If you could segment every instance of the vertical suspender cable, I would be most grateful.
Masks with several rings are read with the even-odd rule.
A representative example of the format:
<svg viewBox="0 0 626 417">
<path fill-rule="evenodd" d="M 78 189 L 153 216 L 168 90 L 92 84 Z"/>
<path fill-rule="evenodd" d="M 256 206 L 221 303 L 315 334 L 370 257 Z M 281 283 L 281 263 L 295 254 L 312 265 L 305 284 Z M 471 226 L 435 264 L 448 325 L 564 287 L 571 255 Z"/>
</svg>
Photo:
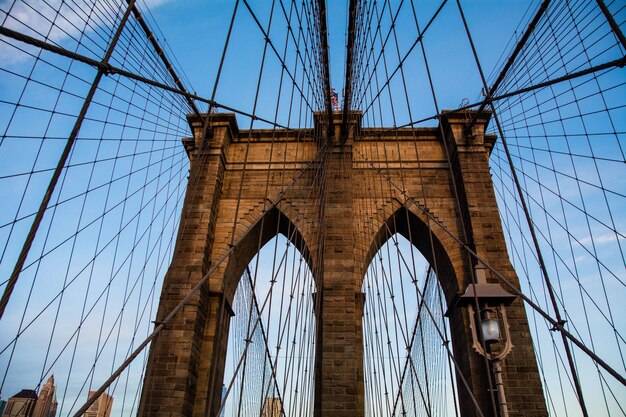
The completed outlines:
<svg viewBox="0 0 626 417">
<path fill-rule="evenodd" d="M 325 108 L 327 115 L 327 132 L 329 139 L 334 137 L 334 127 L 332 106 L 330 94 L 330 77 L 329 58 L 328 37 L 326 8 L 326 0 L 318 0 L 318 4 L 319 12 L 318 11 L 320 33 L 319 33 L 321 45 L 322 70 L 324 94 Z"/>
</svg>

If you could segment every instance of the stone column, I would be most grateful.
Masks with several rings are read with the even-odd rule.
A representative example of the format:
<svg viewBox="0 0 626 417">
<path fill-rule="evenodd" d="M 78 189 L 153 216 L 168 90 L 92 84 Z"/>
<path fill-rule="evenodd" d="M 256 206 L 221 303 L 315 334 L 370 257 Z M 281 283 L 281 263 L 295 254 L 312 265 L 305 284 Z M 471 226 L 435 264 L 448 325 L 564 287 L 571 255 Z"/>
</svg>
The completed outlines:
<svg viewBox="0 0 626 417">
<path fill-rule="evenodd" d="M 218 320 L 219 308 L 221 298 L 221 288 L 211 288 L 207 283 L 159 334 L 151 346 L 138 415 L 145 417 L 167 417 L 204 415 L 208 382 L 206 376 L 209 372 L 211 356 L 201 352 L 211 351 L 215 331 L 205 331 L 205 326 L 217 326 L 220 321 L 227 334 L 229 316 L 224 320 Z M 205 117 L 188 117 L 195 138 L 182 139 L 191 161 L 191 170 L 173 259 L 164 281 L 156 323 L 165 318 L 206 274 L 210 266 L 209 256 L 213 243 L 213 237 L 225 166 L 224 153 L 236 128 L 234 115 L 212 115 L 208 131 L 204 132 Z"/>
<path fill-rule="evenodd" d="M 489 156 L 496 139 L 494 135 L 485 135 L 485 129 L 491 113 L 485 112 L 471 129 L 466 125 L 475 113 L 452 112 L 443 114 L 442 122 L 461 208 L 461 217 L 465 226 L 467 243 L 483 259 L 501 273 L 519 289 L 519 282 L 508 255 L 489 167 Z M 505 394 L 508 402 L 509 415 L 529 417 L 547 416 L 547 412 L 529 328 L 523 304 L 518 298 L 507 310 L 514 350 L 502 361 Z M 470 319 L 465 308 L 452 308 L 449 312 L 455 357 L 461 368 L 485 416 L 494 416 L 489 391 L 489 380 L 492 376 L 491 371 L 485 368 L 485 360 L 472 348 L 472 338 L 469 327 Z M 464 290 L 471 282 L 471 269 L 476 268 L 476 260 L 468 258 L 456 267 L 463 272 L 458 277 L 460 290 Z M 471 398 L 459 382 L 459 394 L 462 416 L 476 416 L 475 407 Z M 499 279 L 487 271 L 487 282 L 499 283 Z M 506 285 L 501 284 L 507 291 L 512 292 Z"/>
<path fill-rule="evenodd" d="M 356 270 L 354 254 L 354 220 L 352 172 L 352 137 L 356 129 L 351 129 L 348 138 L 340 138 L 339 133 L 339 112 L 335 116 L 336 133 L 326 157 L 321 194 L 323 199 L 322 232 L 320 239 L 320 249 L 322 256 L 321 279 L 318 283 L 317 302 L 322 303 L 316 310 L 322 314 L 317 317 L 318 322 L 315 394 L 315 417 L 354 417 L 363 415 L 363 372 L 361 319 L 362 301 L 355 296 L 355 284 Z"/>
<path fill-rule="evenodd" d="M 353 221 L 351 179 L 352 157 L 351 145 L 345 144 L 341 146 L 334 146 L 327 157 L 325 177 L 325 187 L 324 230 L 322 240 L 323 269 L 321 287 L 321 329 L 318 339 L 321 349 L 321 373 L 316 384 L 321 403 L 318 416 L 329 417 L 355 416 L 357 407 L 357 376 L 356 347 L 361 341 L 356 339 L 354 282 Z"/>
</svg>

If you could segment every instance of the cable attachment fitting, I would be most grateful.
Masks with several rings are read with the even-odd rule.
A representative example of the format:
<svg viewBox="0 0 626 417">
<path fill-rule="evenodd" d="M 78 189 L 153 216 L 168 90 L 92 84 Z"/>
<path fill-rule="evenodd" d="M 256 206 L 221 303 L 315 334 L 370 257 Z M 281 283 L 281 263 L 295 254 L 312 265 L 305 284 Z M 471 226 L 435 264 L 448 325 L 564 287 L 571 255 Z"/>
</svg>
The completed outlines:
<svg viewBox="0 0 626 417">
<path fill-rule="evenodd" d="M 562 320 L 558 322 L 557 321 L 557 325 L 555 325 L 551 328 L 549 330 L 553 332 L 557 331 L 561 331 L 561 330 L 567 322 L 567 320 Z"/>
<path fill-rule="evenodd" d="M 101 71 L 104 76 L 108 76 L 113 73 L 113 68 L 111 64 L 107 63 L 101 63 L 100 68 Z"/>
</svg>

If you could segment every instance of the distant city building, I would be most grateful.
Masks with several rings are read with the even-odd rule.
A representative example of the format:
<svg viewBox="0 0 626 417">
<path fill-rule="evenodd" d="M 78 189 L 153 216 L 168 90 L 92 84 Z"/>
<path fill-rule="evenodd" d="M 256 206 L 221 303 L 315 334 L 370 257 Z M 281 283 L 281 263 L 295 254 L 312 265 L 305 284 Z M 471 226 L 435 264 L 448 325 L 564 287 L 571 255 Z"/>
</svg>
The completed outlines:
<svg viewBox="0 0 626 417">
<path fill-rule="evenodd" d="M 8 400 L 2 417 L 32 417 L 33 412 L 37 399 L 37 393 L 33 390 L 23 389 Z"/>
<path fill-rule="evenodd" d="M 113 397 L 106 393 L 102 393 L 98 399 L 90 406 L 84 414 L 84 417 L 109 417 L 110 415 L 113 401 Z M 95 391 L 89 391 L 89 399 L 95 394 Z"/>
<path fill-rule="evenodd" d="M 261 417 L 280 417 L 282 410 L 282 400 L 278 397 L 267 397 L 262 412 Z"/>
<path fill-rule="evenodd" d="M 56 387 L 54 383 L 54 376 L 52 375 L 47 381 L 41 389 L 35 405 L 32 417 L 55 417 L 58 404 L 56 397 Z"/>
</svg>

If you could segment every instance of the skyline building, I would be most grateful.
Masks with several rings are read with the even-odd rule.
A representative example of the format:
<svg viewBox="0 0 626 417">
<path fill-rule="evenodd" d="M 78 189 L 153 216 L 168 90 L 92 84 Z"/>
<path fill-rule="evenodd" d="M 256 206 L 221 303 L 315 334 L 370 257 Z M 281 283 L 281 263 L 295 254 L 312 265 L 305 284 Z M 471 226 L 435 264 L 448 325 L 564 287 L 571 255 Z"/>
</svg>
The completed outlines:
<svg viewBox="0 0 626 417">
<path fill-rule="evenodd" d="M 282 410 L 282 402 L 280 397 L 267 397 L 263 407 L 263 411 L 262 412 L 261 417 L 280 417 Z"/>
<path fill-rule="evenodd" d="M 54 375 L 52 374 L 41 389 L 35 405 L 32 417 L 55 417 L 58 404 L 56 397 L 56 387 L 54 381 Z"/>
<path fill-rule="evenodd" d="M 90 406 L 84 414 L 84 417 L 110 417 L 111 411 L 113 401 L 113 397 L 106 393 L 102 393 L 98 399 Z M 95 391 L 90 391 L 88 398 L 91 398 L 95 393 Z"/>
<path fill-rule="evenodd" d="M 9 399 L 3 412 L 2 417 L 32 417 L 33 412 L 37 399 L 37 395 L 35 390 L 23 389 Z"/>
</svg>

